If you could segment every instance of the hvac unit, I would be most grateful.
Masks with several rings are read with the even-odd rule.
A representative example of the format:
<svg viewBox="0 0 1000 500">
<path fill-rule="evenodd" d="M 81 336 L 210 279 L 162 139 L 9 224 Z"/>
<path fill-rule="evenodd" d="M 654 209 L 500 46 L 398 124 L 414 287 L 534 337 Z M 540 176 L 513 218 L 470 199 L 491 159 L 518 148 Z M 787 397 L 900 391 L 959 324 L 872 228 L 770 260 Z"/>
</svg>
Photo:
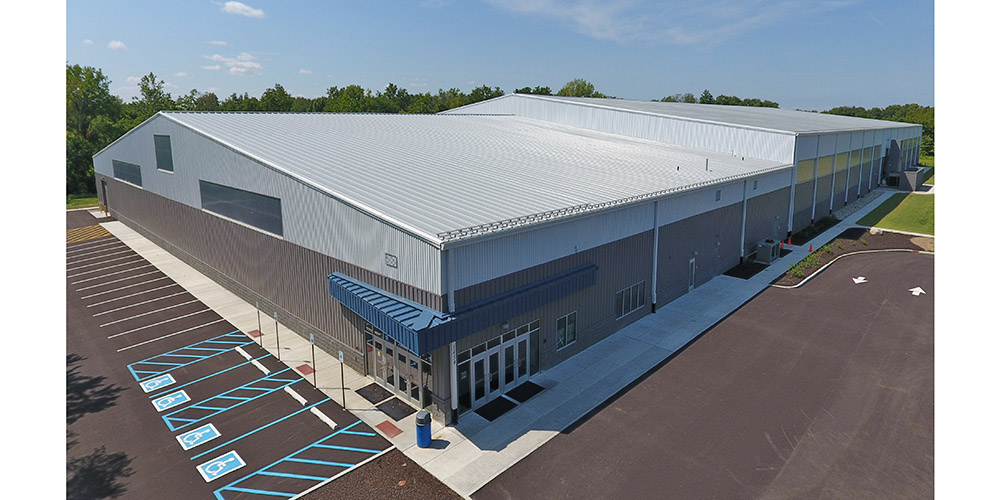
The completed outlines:
<svg viewBox="0 0 1000 500">
<path fill-rule="evenodd" d="M 759 262 L 769 264 L 771 263 L 780 256 L 780 242 L 772 239 L 767 239 L 757 244 L 755 260 Z"/>
</svg>

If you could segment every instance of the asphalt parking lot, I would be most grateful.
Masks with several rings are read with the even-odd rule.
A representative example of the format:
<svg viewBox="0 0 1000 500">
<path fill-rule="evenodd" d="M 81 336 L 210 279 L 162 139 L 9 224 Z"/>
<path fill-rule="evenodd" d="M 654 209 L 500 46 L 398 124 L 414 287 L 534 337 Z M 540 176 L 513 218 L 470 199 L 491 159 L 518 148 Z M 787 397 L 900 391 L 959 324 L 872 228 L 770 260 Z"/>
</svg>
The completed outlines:
<svg viewBox="0 0 1000 500">
<path fill-rule="evenodd" d="M 817 499 L 828 498 L 873 499 L 933 498 L 934 486 L 934 256 L 911 253 L 874 253 L 843 258 L 798 290 L 769 288 L 649 374 L 570 427 L 473 494 L 474 499 L 519 498 Z"/>
<path fill-rule="evenodd" d="M 88 213 L 67 212 L 67 497 L 78 498 L 240 498 L 290 497 L 343 474 L 389 450 L 390 443 L 282 363 L 127 246 L 100 228 Z"/>
</svg>

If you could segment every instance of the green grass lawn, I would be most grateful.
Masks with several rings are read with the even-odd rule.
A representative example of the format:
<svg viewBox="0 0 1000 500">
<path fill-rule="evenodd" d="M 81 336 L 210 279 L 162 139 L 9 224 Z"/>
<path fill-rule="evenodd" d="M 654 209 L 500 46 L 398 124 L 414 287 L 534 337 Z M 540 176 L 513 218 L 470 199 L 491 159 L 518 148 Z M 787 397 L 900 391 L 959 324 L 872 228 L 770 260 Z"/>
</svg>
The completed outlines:
<svg viewBox="0 0 1000 500">
<path fill-rule="evenodd" d="M 73 209 L 96 207 L 100 206 L 97 196 L 89 197 L 82 197 L 78 198 L 70 195 L 67 199 L 66 210 Z"/>
<path fill-rule="evenodd" d="M 934 194 L 913 194 L 897 193 L 871 212 L 863 217 L 858 221 L 859 225 L 879 227 L 885 229 L 913 232 L 934 235 Z"/>
</svg>

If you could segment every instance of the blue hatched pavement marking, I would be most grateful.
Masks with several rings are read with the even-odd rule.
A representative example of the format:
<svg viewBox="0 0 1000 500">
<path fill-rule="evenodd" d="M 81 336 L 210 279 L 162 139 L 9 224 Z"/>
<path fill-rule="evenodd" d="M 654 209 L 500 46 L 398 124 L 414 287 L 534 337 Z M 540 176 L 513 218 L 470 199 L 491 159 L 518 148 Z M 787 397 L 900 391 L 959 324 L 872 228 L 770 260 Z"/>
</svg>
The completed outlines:
<svg viewBox="0 0 1000 500">
<path fill-rule="evenodd" d="M 353 423 L 273 463 L 218 489 L 214 493 L 217 500 L 225 500 L 222 493 L 228 491 L 253 493 L 262 495 L 279 496 L 289 498 L 299 494 L 300 492 L 291 493 L 268 490 L 240 488 L 238 484 L 254 476 L 288 476 L 284 473 L 278 473 L 267 470 L 284 462 L 291 462 L 308 463 L 336 467 L 328 477 L 313 477 L 317 483 L 327 480 L 346 470 L 350 470 L 358 465 L 357 463 L 351 464 L 336 462 L 327 462 L 316 460 L 299 459 L 294 456 L 316 447 L 326 441 L 340 434 L 357 434 L 357 431 L 349 431 L 353 427 L 362 423 L 361 419 Z M 374 455 L 382 452 L 375 450 L 369 450 Z M 289 476 L 305 479 L 305 476 Z"/>
<path fill-rule="evenodd" d="M 164 374 L 177 368 L 185 366 L 228 352 L 236 347 L 255 343 L 246 337 L 241 331 L 237 330 L 219 336 L 139 361 L 132 363 L 127 366 L 136 381 L 141 381 Z M 136 366 L 149 365 L 169 367 L 165 369 L 137 369 Z M 164 361 L 170 358 L 195 358 L 191 361 L 181 362 Z M 212 344 L 221 344 L 226 347 L 199 347 Z M 206 351 L 206 353 L 185 354 L 184 351 Z M 244 339 L 238 342 L 234 339 Z"/>
<path fill-rule="evenodd" d="M 277 378 L 277 376 L 292 369 L 287 368 L 271 374 L 244 385 L 209 398 L 162 417 L 170 430 L 175 431 L 211 417 L 282 389 L 293 384 L 305 380 L 299 377 L 292 379 Z M 192 410 L 208 410 L 210 414 L 195 418 L 176 417 L 178 413 L 191 411 Z M 259 394 L 247 397 L 230 396 L 230 394 L 242 390 L 252 390 L 259 391 Z M 212 400 L 233 401 L 237 402 L 228 406 L 207 406 Z M 262 382 L 278 382 L 283 384 L 275 387 L 255 387 L 251 385 Z M 173 425 L 176 420 L 180 425 Z"/>
<path fill-rule="evenodd" d="M 223 370 L 222 370 L 190 382 L 178 386 L 173 389 L 180 389 L 185 387 L 205 380 L 212 377 L 216 376 L 252 363 L 252 361 L 248 361 Z M 273 355 L 269 353 L 265 355 L 253 360 L 259 360 Z M 150 398 L 156 397 L 156 395 L 151 395 Z M 169 374 L 164 376 L 170 376 Z"/>
<path fill-rule="evenodd" d="M 274 421 L 257 428 L 231 440 L 203 452 L 190 458 L 190 460 L 195 460 L 222 447 L 228 446 L 243 438 L 279 423 L 287 419 L 304 412 L 325 402 L 330 400 L 330 398 L 325 398 L 322 400 L 312 404 Z"/>
</svg>

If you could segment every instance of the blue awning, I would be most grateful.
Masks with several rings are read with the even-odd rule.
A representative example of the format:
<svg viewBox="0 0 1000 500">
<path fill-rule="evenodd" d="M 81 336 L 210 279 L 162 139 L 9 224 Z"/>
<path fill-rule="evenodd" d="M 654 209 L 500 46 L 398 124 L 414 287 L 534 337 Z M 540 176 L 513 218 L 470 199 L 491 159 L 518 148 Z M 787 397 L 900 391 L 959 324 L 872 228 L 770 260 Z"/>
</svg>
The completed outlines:
<svg viewBox="0 0 1000 500">
<path fill-rule="evenodd" d="M 421 355 L 493 325 L 498 325 L 505 321 L 586 288 L 596 283 L 597 266 L 590 264 L 566 271 L 466 306 L 450 314 L 438 311 L 338 273 L 328 275 L 330 295 L 378 329 L 414 354 Z"/>
</svg>

